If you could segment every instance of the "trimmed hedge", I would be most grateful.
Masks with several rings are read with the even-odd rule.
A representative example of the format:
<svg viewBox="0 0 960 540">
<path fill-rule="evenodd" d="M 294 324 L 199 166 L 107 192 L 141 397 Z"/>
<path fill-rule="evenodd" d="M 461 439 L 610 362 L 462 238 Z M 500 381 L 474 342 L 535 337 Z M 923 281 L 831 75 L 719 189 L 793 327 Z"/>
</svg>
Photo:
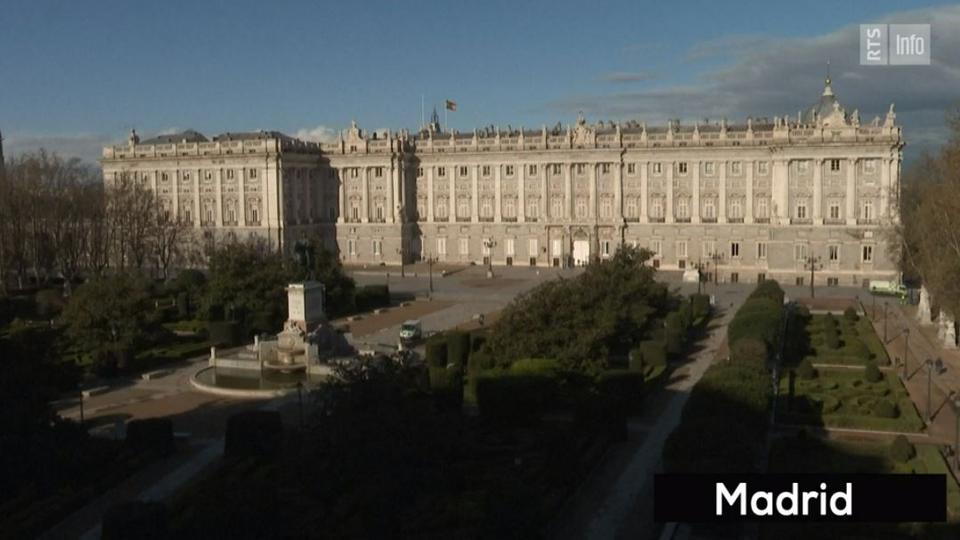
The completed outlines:
<svg viewBox="0 0 960 540">
<path fill-rule="evenodd" d="M 761 339 L 750 337 L 744 337 L 733 344 L 731 348 L 730 358 L 733 363 L 749 365 L 756 367 L 764 367 L 768 357 L 768 351 L 766 343 Z"/>
<path fill-rule="evenodd" d="M 660 340 L 646 340 L 640 342 L 638 346 L 631 351 L 629 367 L 634 371 L 641 371 L 648 366 L 665 366 L 667 363 L 667 352 L 665 343 Z"/>
<path fill-rule="evenodd" d="M 897 406 L 889 400 L 881 399 L 874 404 L 873 411 L 874 416 L 881 418 L 885 418 L 889 419 L 898 418 L 900 414 Z"/>
<path fill-rule="evenodd" d="M 445 333 L 447 344 L 447 360 L 448 364 L 453 364 L 461 369 L 466 368 L 471 348 L 471 340 L 469 332 L 457 331 L 449 331 Z"/>
<path fill-rule="evenodd" d="M 481 418 L 496 424 L 505 425 L 519 424 L 538 418 L 545 410 L 554 394 L 555 381 L 551 376 L 527 374 L 517 374 L 499 370 L 480 373 L 476 379 L 476 395 Z"/>
<path fill-rule="evenodd" d="M 883 378 L 883 374 L 879 369 L 876 364 L 871 362 L 867 364 L 864 372 L 864 376 L 865 380 L 872 383 L 881 381 Z"/>
<path fill-rule="evenodd" d="M 251 410 L 233 414 L 228 420 L 226 429 L 224 453 L 225 457 L 237 457 L 274 458 L 279 455 L 283 441 L 283 423 L 279 412 L 275 411 Z"/>
<path fill-rule="evenodd" d="M 818 371 L 814 367 L 809 359 L 806 358 L 800 362 L 796 369 L 796 373 L 799 378 L 807 380 L 811 380 L 818 377 Z"/>
<path fill-rule="evenodd" d="M 440 368 L 445 368 L 448 364 L 448 345 L 445 340 L 435 339 L 431 339 L 426 343 L 425 350 L 426 362 L 429 367 Z"/>
<path fill-rule="evenodd" d="M 126 427 L 126 436 L 125 443 L 129 448 L 138 453 L 155 453 L 159 455 L 170 455 L 175 451 L 172 419 L 168 418 L 150 418 L 130 421 Z"/>
<path fill-rule="evenodd" d="M 710 296 L 707 294 L 699 294 L 695 293 L 690 295 L 690 299 L 693 317 L 695 321 L 709 314 L 710 308 Z"/>
<path fill-rule="evenodd" d="M 598 391 L 602 399 L 607 402 L 613 411 L 622 413 L 635 411 L 640 402 L 644 383 L 644 378 L 642 372 L 619 369 L 603 371 L 597 378 L 596 382 Z"/>
<path fill-rule="evenodd" d="M 889 454 L 892 459 L 897 462 L 907 462 L 916 456 L 916 447 L 903 435 L 897 435 L 892 442 L 889 449 Z"/>
<path fill-rule="evenodd" d="M 669 355 L 674 356 L 680 355 L 683 351 L 687 329 L 688 328 L 683 314 L 679 311 L 669 312 L 664 321 L 664 338 L 666 350 Z"/>
<path fill-rule="evenodd" d="M 142 539 L 149 540 L 166 538 L 168 533 L 167 526 L 167 512 L 164 504 L 156 502 L 131 501 L 112 506 L 105 512 L 102 522 L 102 529 L 100 539 L 105 540 L 117 540 Z"/>
<path fill-rule="evenodd" d="M 843 315 L 845 319 L 851 322 L 856 322 L 860 319 L 856 309 L 852 307 L 847 307 L 844 311 Z"/>
</svg>

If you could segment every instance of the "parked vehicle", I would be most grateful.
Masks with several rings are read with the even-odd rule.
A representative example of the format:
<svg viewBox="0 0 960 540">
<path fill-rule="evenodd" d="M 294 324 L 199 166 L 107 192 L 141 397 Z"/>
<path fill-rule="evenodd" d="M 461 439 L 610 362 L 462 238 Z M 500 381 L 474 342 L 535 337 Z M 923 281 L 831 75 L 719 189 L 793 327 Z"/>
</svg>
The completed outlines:
<svg viewBox="0 0 960 540">
<path fill-rule="evenodd" d="M 418 342 L 422 337 L 422 326 L 420 320 L 407 320 L 402 324 L 399 332 L 399 336 L 402 343 L 407 344 Z"/>
<path fill-rule="evenodd" d="M 869 289 L 872 294 L 895 296 L 901 299 L 905 298 L 908 293 L 907 288 L 901 283 L 894 281 L 871 281 L 869 284 Z"/>
</svg>

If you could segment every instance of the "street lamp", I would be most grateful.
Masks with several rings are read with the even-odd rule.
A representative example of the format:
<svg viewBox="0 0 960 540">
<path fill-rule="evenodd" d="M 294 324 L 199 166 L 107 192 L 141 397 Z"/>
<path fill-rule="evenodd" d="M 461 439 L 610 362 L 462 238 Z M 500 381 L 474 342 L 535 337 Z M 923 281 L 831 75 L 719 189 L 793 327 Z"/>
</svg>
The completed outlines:
<svg viewBox="0 0 960 540">
<path fill-rule="evenodd" d="M 429 282 L 429 291 L 432 297 L 433 289 L 432 268 L 437 259 L 429 255 L 426 260 L 428 266 Z"/>
<path fill-rule="evenodd" d="M 806 257 L 804 264 L 805 269 L 810 269 L 810 288 L 811 298 L 814 298 L 815 294 L 814 284 L 815 278 L 815 271 L 823 269 L 823 265 L 820 263 L 821 259 L 819 256 L 811 256 Z"/>
<path fill-rule="evenodd" d="M 888 334 L 887 329 L 887 320 L 888 306 L 888 302 L 884 300 L 884 343 L 888 342 L 887 341 Z"/>
<path fill-rule="evenodd" d="M 721 261 L 723 260 L 724 256 L 722 252 L 716 251 L 709 254 L 708 256 L 713 263 L 714 269 L 714 275 L 715 291 L 718 291 L 719 286 L 718 275 L 718 269 Z"/>
<path fill-rule="evenodd" d="M 924 364 L 927 368 L 928 374 L 928 381 L 925 419 L 927 424 L 930 425 L 932 414 L 932 379 L 935 369 L 938 375 L 942 373 L 945 369 L 942 360 L 939 358 L 935 361 L 929 358 L 925 360 Z"/>
<path fill-rule="evenodd" d="M 487 238 L 483 240 L 483 244 L 487 252 L 487 259 L 488 265 L 487 274 L 487 278 L 493 278 L 494 276 L 492 266 L 493 248 L 497 243 L 491 238 Z"/>
<path fill-rule="evenodd" d="M 401 239 L 401 247 L 397 248 L 396 251 L 399 256 L 401 269 L 401 278 L 405 277 L 405 263 L 403 246 L 403 242 Z"/>
<path fill-rule="evenodd" d="M 904 356 L 903 361 L 902 372 L 904 381 L 908 380 L 907 379 L 908 368 L 909 342 L 910 329 L 906 327 L 903 331 L 905 338 Z"/>
</svg>

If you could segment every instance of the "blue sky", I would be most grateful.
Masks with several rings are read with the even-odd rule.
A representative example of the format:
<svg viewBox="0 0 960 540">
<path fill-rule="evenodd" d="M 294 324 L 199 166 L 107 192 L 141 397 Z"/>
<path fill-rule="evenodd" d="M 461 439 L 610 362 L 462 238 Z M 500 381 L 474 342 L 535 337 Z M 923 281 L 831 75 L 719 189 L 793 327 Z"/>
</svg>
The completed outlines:
<svg viewBox="0 0 960 540">
<path fill-rule="evenodd" d="M 591 119 L 666 120 L 794 114 L 817 100 L 829 57 L 840 101 L 869 120 L 894 100 L 916 148 L 932 147 L 943 135 L 943 112 L 960 94 L 960 8 L 919 1 L 742 2 L 566 2 L 413 2 L 117 1 L 79 2 L 35 0 L 5 3 L 0 23 L 0 122 L 9 154 L 43 147 L 93 160 L 100 145 L 123 140 L 132 126 L 145 136 L 189 127 L 208 133 L 273 128 L 315 139 L 328 136 L 356 119 L 365 128 L 416 128 L 423 94 L 428 108 L 446 98 L 458 101 L 459 111 L 450 115 L 449 126 L 463 130 L 490 124 L 536 127 L 571 122 L 580 109 Z M 856 25 L 868 22 L 933 22 L 933 67 L 858 67 Z"/>
</svg>

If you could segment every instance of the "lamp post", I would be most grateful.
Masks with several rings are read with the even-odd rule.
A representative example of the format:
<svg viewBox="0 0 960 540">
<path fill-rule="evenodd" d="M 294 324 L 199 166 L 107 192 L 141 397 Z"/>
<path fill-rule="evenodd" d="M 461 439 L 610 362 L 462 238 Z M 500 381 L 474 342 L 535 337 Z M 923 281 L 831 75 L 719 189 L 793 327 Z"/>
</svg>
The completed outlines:
<svg viewBox="0 0 960 540">
<path fill-rule="evenodd" d="M 908 369 L 909 341 L 910 328 L 906 328 L 903 332 L 905 336 L 905 342 L 903 364 L 902 372 L 904 381 L 908 380 L 907 379 Z"/>
<path fill-rule="evenodd" d="M 928 374 L 928 381 L 926 407 L 926 422 L 929 426 L 932 418 L 932 379 L 935 370 L 938 375 L 945 371 L 942 360 L 939 358 L 935 361 L 929 358 L 925 360 L 924 364 L 927 368 Z"/>
<path fill-rule="evenodd" d="M 884 344 L 885 342 L 886 344 L 888 335 L 887 326 L 888 301 L 884 301 Z"/>
<path fill-rule="evenodd" d="M 426 260 L 428 266 L 429 284 L 429 291 L 432 296 L 433 290 L 432 268 L 435 262 L 435 258 L 429 255 Z"/>
<path fill-rule="evenodd" d="M 497 243 L 491 238 L 487 238 L 483 240 L 483 244 L 487 251 L 487 260 L 488 264 L 487 273 L 487 278 L 493 278 L 494 276 L 492 266 L 493 248 Z"/>
<path fill-rule="evenodd" d="M 960 398 L 955 397 L 953 401 L 954 410 L 956 417 L 956 419 L 954 453 L 954 468 L 960 471 Z"/>
<path fill-rule="evenodd" d="M 815 272 L 823 268 L 820 257 L 811 255 L 811 256 L 806 257 L 804 264 L 805 269 L 810 269 L 810 288 L 811 298 L 814 298 L 815 294 Z"/>
<path fill-rule="evenodd" d="M 718 291 L 719 286 L 718 275 L 718 270 L 720 263 L 724 257 L 723 252 L 716 251 L 709 254 L 708 256 L 713 263 L 714 271 L 714 275 L 715 291 Z"/>
<path fill-rule="evenodd" d="M 401 247 L 397 248 L 396 252 L 399 256 L 401 269 L 401 278 L 405 277 L 405 263 L 403 246 L 403 242 L 401 239 Z"/>
</svg>

